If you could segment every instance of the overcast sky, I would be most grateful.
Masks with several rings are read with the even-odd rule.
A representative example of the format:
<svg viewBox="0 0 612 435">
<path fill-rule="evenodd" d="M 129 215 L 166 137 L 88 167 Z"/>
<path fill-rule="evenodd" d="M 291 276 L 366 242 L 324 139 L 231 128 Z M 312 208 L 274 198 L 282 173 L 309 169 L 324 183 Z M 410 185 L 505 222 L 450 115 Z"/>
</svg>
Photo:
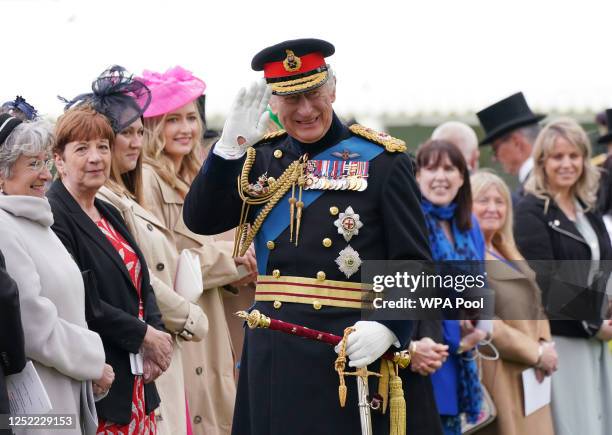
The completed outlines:
<svg viewBox="0 0 612 435">
<path fill-rule="evenodd" d="M 0 100 L 5 101 L 20 93 L 46 114 L 58 115 L 62 108 L 55 95 L 70 97 L 89 90 L 91 81 L 106 67 L 117 63 L 138 74 L 145 68 L 160 71 L 178 64 L 192 71 L 207 82 L 208 112 L 219 119 L 226 113 L 238 89 L 259 76 L 250 70 L 251 57 L 260 49 L 283 40 L 301 37 L 316 37 L 332 41 L 338 52 L 328 60 L 334 66 L 339 80 L 336 109 L 341 113 L 368 117 L 462 112 L 471 113 L 521 89 L 534 109 L 587 112 L 612 107 L 612 53 L 610 49 L 612 2 L 591 0 L 571 1 L 518 0 L 362 1 L 292 1 L 172 0 L 0 0 L 0 25 L 4 39 L 0 64 Z"/>
</svg>

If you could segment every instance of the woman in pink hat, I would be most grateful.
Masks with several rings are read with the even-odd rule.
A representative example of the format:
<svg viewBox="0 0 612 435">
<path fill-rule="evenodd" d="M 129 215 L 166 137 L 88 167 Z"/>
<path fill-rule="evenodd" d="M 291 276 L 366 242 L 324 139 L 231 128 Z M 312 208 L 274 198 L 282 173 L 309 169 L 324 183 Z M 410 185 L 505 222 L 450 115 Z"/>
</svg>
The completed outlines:
<svg viewBox="0 0 612 435">
<path fill-rule="evenodd" d="M 253 281 L 256 276 L 256 266 L 253 252 L 238 258 L 232 258 L 232 242 L 217 240 L 213 237 L 197 235 L 188 230 L 182 219 L 182 205 L 191 183 L 202 163 L 199 158 L 203 128 L 196 104 L 196 99 L 203 94 L 206 87 L 205 83 L 178 65 L 162 74 L 144 70 L 142 79 L 152 92 L 152 101 L 145 114 L 145 138 L 144 142 L 145 158 L 143 169 L 144 195 L 150 210 L 173 232 L 178 251 L 188 249 L 197 254 L 200 260 L 203 278 L 202 293 L 197 302 L 208 316 L 210 332 L 207 339 L 199 343 L 186 343 L 183 348 L 185 382 L 194 435 L 224 435 L 230 433 L 236 388 L 234 374 L 235 360 L 228 327 L 223 308 L 223 286 L 230 284 L 237 286 Z M 242 264 L 248 275 L 242 278 L 238 268 Z"/>
</svg>

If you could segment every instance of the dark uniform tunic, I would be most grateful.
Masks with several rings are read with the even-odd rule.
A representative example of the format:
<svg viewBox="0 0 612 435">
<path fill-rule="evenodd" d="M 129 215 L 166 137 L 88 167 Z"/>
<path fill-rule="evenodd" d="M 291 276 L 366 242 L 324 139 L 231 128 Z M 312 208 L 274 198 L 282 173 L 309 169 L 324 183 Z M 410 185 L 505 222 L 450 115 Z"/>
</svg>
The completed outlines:
<svg viewBox="0 0 612 435">
<path fill-rule="evenodd" d="M 324 272 L 327 280 L 360 282 L 359 271 L 347 278 L 335 262 L 341 251 L 349 245 L 358 252 L 361 260 L 430 260 L 430 254 L 423 215 L 409 157 L 403 153 L 382 152 L 369 162 L 368 188 L 363 191 L 327 190 L 303 211 L 298 247 L 291 242 L 288 225 L 270 244 L 259 244 L 257 255 L 260 275 L 272 275 L 276 269 L 280 275 L 316 279 L 318 273 Z M 334 369 L 336 354 L 331 345 L 306 340 L 274 331 L 246 329 L 232 433 L 238 435 L 361 434 L 356 384 L 352 377 L 347 378 L 347 405 L 341 409 L 338 398 L 338 376 Z M 184 205 L 184 221 L 193 232 L 204 234 L 217 234 L 238 226 L 242 203 L 238 195 L 236 181 L 245 159 L 225 160 L 210 152 L 209 158 L 193 183 Z M 354 134 L 334 116 L 331 128 L 319 142 L 305 145 L 286 135 L 256 144 L 256 159 L 249 176 L 252 183 L 262 174 L 278 179 L 287 167 L 307 152 L 310 158 Z M 267 316 L 339 335 L 348 327 L 360 320 L 360 310 L 316 304 L 258 301 L 253 306 Z M 404 378 L 407 401 L 408 434 L 440 434 L 439 421 L 429 379 L 405 370 Z M 347 242 L 333 223 L 338 217 L 329 210 L 335 207 L 343 213 L 350 205 L 364 226 Z M 396 334 L 403 347 L 409 342 L 412 326 L 410 321 L 386 321 L 386 325 Z M 389 434 L 389 416 L 372 413 L 374 434 Z M 370 377 L 370 393 L 377 392 L 377 381 Z M 289 207 L 287 200 L 280 200 L 276 207 Z M 331 246 L 324 246 L 323 239 L 331 239 Z M 378 370 L 380 364 L 377 360 L 370 368 Z M 382 145 L 368 143 L 372 148 Z"/>
</svg>

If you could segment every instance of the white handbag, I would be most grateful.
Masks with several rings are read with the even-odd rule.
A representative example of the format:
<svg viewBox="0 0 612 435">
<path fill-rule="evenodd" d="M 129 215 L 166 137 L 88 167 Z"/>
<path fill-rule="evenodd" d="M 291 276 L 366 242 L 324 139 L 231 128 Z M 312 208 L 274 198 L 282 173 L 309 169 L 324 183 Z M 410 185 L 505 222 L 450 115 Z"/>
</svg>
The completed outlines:
<svg viewBox="0 0 612 435">
<path fill-rule="evenodd" d="M 198 300 L 203 291 L 203 280 L 200 260 L 198 256 L 189 250 L 185 249 L 181 253 L 178 261 L 174 287 L 177 293 L 184 297 L 187 300 L 194 303 Z"/>
</svg>

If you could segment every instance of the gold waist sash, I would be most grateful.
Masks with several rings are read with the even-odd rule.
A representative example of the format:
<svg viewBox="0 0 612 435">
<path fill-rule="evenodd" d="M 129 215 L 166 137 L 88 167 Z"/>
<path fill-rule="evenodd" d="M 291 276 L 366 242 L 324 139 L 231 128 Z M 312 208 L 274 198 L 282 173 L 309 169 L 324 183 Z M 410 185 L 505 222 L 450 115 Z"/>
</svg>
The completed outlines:
<svg viewBox="0 0 612 435">
<path fill-rule="evenodd" d="M 275 277 L 259 274 L 257 283 L 255 301 L 275 301 L 308 304 L 316 307 L 327 306 L 362 309 L 362 296 L 366 302 L 367 291 L 371 289 L 371 285 L 353 282 L 326 280 L 319 280 L 311 278 L 288 276 Z"/>
</svg>

